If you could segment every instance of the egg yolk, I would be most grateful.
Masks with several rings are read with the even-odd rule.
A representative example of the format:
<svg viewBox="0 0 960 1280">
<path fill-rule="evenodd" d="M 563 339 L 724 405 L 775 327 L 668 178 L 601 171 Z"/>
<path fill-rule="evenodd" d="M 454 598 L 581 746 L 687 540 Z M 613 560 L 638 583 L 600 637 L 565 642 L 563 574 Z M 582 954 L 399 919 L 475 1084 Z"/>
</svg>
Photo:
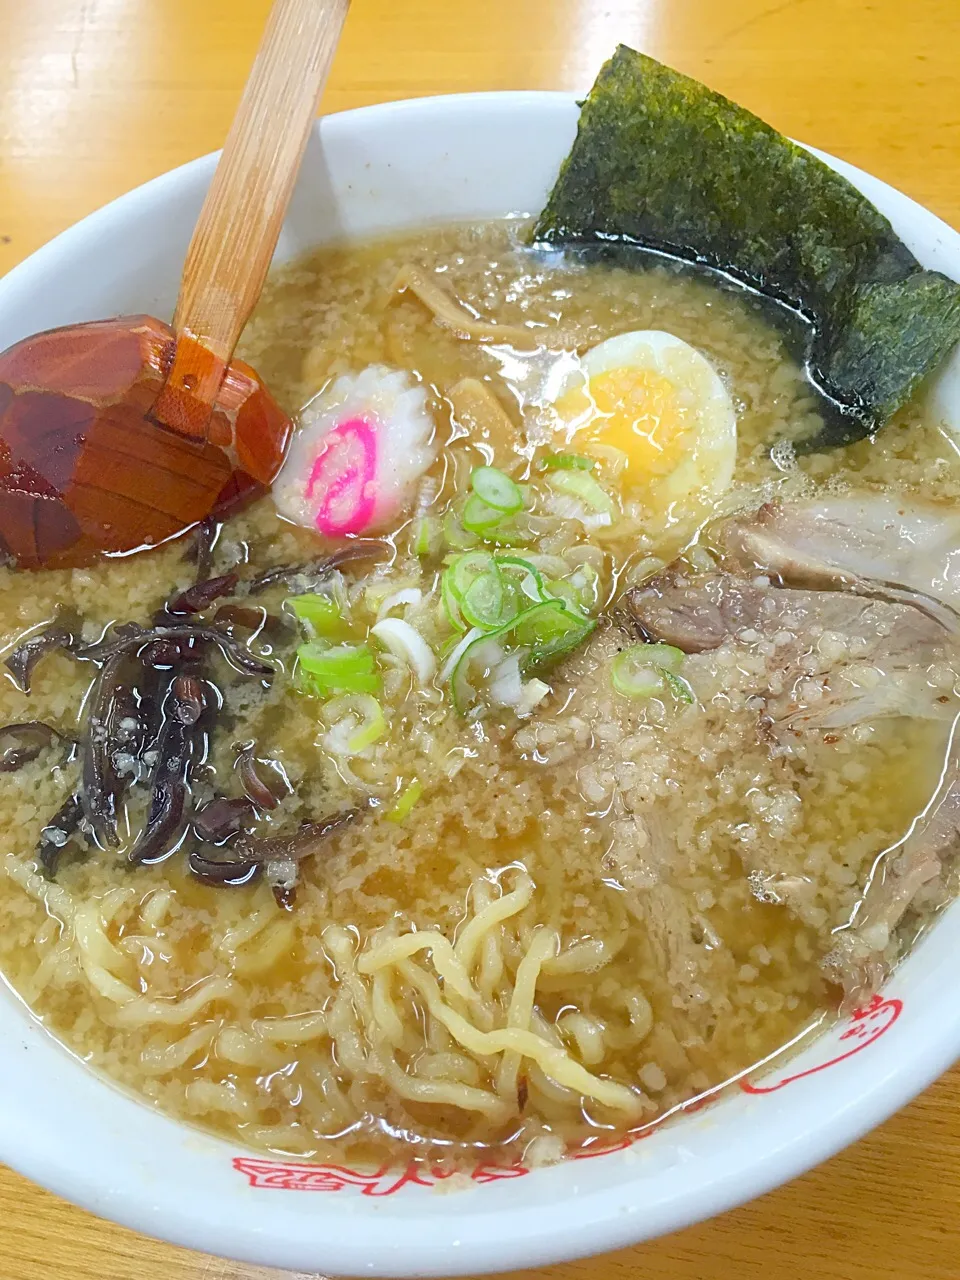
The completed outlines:
<svg viewBox="0 0 960 1280">
<path fill-rule="evenodd" d="M 691 445 L 690 425 L 682 408 L 678 387 L 659 372 L 647 369 L 623 367 L 595 374 L 584 384 L 567 391 L 555 404 L 556 412 L 576 431 L 579 447 L 589 453 L 591 442 L 616 448 L 626 456 L 625 479 L 636 484 L 668 475 L 678 466 Z"/>
</svg>

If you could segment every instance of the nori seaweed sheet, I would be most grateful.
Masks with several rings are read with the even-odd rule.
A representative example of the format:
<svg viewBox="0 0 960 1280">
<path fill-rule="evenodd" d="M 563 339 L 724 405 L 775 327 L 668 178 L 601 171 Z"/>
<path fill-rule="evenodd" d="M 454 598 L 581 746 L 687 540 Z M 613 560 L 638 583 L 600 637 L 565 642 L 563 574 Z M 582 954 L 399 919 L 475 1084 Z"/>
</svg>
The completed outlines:
<svg viewBox="0 0 960 1280">
<path fill-rule="evenodd" d="M 743 108 L 697 82 L 623 45 L 603 67 L 582 108 L 577 137 L 532 236 L 538 242 L 592 244 L 630 243 L 716 268 L 798 312 L 809 323 L 808 373 L 838 411 L 807 448 L 838 445 L 874 432 L 906 401 L 960 339 L 960 285 L 940 273 L 923 270 L 885 217 L 845 179 Z"/>
</svg>

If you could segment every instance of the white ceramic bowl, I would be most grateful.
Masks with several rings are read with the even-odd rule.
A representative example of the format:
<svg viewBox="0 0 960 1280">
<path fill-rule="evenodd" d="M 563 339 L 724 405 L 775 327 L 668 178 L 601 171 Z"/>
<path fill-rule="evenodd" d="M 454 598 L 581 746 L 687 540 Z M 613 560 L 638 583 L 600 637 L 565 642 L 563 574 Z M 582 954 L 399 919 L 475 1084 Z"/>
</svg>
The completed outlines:
<svg viewBox="0 0 960 1280">
<path fill-rule="evenodd" d="M 702 1110 L 669 1123 L 638 1143 L 537 1171 L 478 1167 L 465 1190 L 401 1169 L 374 1172 L 266 1160 L 165 1118 L 97 1077 L 54 1041 L 10 992 L 0 992 L 0 1158 L 36 1181 L 102 1216 L 182 1245 L 277 1267 L 349 1275 L 445 1275 L 525 1267 L 624 1246 L 708 1217 L 786 1181 L 849 1143 L 903 1105 L 960 1055 L 960 1006 L 945 997 L 960 976 L 959 904 L 927 936 L 870 1006 L 784 1066 Z M 322 120 L 314 133 L 278 252 L 283 259 L 326 240 L 455 219 L 538 212 L 576 129 L 575 99 L 562 94 L 500 93 L 419 100 L 357 110 Z M 172 312 L 183 255 L 216 159 L 210 155 L 135 190 L 64 233 L 0 281 L 0 349 L 37 329 L 140 310 L 166 318 Z M 824 155 L 881 209 L 923 263 L 960 279 L 960 234 L 885 184 Z M 937 390 L 953 421 L 960 421 L 960 362 L 956 358 Z"/>
</svg>

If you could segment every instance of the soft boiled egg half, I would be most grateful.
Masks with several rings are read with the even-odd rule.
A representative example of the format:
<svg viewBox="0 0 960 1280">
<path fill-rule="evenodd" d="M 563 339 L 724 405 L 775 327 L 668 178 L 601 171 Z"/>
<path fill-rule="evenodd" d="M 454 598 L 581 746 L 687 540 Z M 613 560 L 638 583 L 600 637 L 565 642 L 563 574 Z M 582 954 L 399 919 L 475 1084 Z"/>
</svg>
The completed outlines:
<svg viewBox="0 0 960 1280">
<path fill-rule="evenodd" d="M 636 516 L 653 546 L 689 538 L 708 517 L 716 500 L 731 485 L 736 457 L 736 418 L 731 398 L 716 370 L 705 357 L 682 339 L 661 330 L 626 331 L 597 345 L 580 358 L 549 401 L 570 449 L 615 465 L 624 511 Z"/>
</svg>

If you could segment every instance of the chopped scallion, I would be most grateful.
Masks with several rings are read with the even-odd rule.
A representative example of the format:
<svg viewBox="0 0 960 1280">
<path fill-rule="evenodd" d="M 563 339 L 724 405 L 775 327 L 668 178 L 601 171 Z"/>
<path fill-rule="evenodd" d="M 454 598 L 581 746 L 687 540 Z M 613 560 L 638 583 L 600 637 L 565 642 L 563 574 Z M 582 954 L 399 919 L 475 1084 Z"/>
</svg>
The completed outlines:
<svg viewBox="0 0 960 1280">
<path fill-rule="evenodd" d="M 457 656 L 452 670 L 450 685 L 453 702 L 457 711 L 463 716 L 472 710 L 478 694 L 477 681 L 488 679 L 504 657 L 503 648 L 493 636 L 480 634 L 468 643 Z"/>
<path fill-rule="evenodd" d="M 381 707 L 376 698 L 368 694 L 352 693 L 334 698 L 323 706 L 323 716 L 331 726 L 324 739 L 324 745 L 335 755 L 353 756 L 361 753 L 386 735 L 389 728 Z"/>
<path fill-rule="evenodd" d="M 386 813 L 386 819 L 399 824 L 407 817 L 421 797 L 423 790 L 422 783 L 417 779 L 415 779 L 404 788 L 392 809 Z"/>
<path fill-rule="evenodd" d="M 691 704 L 695 701 L 694 695 L 687 681 L 681 677 L 667 670 L 664 674 L 664 679 L 676 698 L 680 701 Z"/>
<path fill-rule="evenodd" d="M 478 541 L 476 536 L 465 529 L 462 523 L 462 510 L 451 506 L 444 515 L 442 524 L 444 540 L 451 549 L 461 551 L 476 547 Z"/>
<path fill-rule="evenodd" d="M 442 593 L 448 617 L 457 630 L 465 630 L 463 622 L 489 632 L 510 623 L 521 612 L 550 598 L 544 590 L 541 575 L 533 565 L 519 557 L 494 555 L 485 551 L 475 551 L 453 559 L 443 574 Z"/>
<path fill-rule="evenodd" d="M 544 585 L 547 596 L 562 600 L 568 608 L 577 613 L 583 613 L 583 606 L 580 592 L 569 582 L 565 580 L 548 579 Z"/>
<path fill-rule="evenodd" d="M 385 618 L 371 627 L 371 634 L 396 657 L 413 669 L 422 687 L 426 686 L 436 672 L 436 656 L 421 634 L 411 623 L 399 618 Z"/>
<path fill-rule="evenodd" d="M 548 484 L 556 491 L 578 499 L 592 512 L 609 517 L 611 521 L 616 519 L 619 514 L 618 507 L 612 498 L 601 486 L 593 476 L 584 471 L 574 470 L 561 470 L 550 474 L 547 479 Z"/>
<path fill-rule="evenodd" d="M 512 593 L 507 593 L 499 571 L 495 568 L 476 576 L 460 600 L 461 610 L 466 621 L 485 630 L 493 630 L 503 625 L 516 615 L 517 610 Z"/>
<path fill-rule="evenodd" d="M 435 517 L 423 516 L 415 521 L 412 534 L 412 546 L 415 555 L 420 558 L 426 558 L 437 554 L 441 540 L 441 530 L 439 521 Z"/>
<path fill-rule="evenodd" d="M 617 655 L 611 667 L 611 678 L 614 689 L 624 696 L 634 698 L 648 698 L 663 688 L 663 674 L 653 666 L 639 660 L 635 655 L 635 651 L 643 646 L 636 646 Z"/>
<path fill-rule="evenodd" d="M 571 453 L 559 453 L 557 454 L 549 454 L 541 459 L 540 466 L 545 470 L 574 470 L 591 471 L 596 465 L 596 461 L 583 455 Z"/>
<path fill-rule="evenodd" d="M 536 670 L 578 646 L 595 628 L 596 622 L 574 614 L 558 600 L 551 600 L 533 606 L 495 631 L 486 634 L 476 631 L 469 642 L 466 637 L 450 656 L 441 675 L 451 674 L 451 693 L 455 707 L 463 715 L 472 709 L 478 693 L 476 680 L 489 678 L 506 656 L 505 645 L 511 651 L 519 653 L 519 667 L 525 674 Z"/>
<path fill-rule="evenodd" d="M 520 557 L 505 555 L 497 555 L 496 562 L 507 581 L 515 581 L 521 593 L 534 603 L 541 603 L 549 598 L 541 573 L 530 561 Z"/>
<path fill-rule="evenodd" d="M 289 602 L 297 618 L 307 623 L 319 635 L 326 636 L 336 632 L 344 621 L 339 605 L 332 597 L 314 593 L 308 593 L 291 598 Z"/>
<path fill-rule="evenodd" d="M 560 600 L 550 600 L 525 612 L 518 620 L 513 636 L 517 644 L 530 647 L 530 652 L 522 664 L 525 672 L 536 670 L 578 647 L 596 627 L 596 622 L 571 611 Z"/>
<path fill-rule="evenodd" d="M 474 580 L 478 577 L 495 569 L 495 561 L 491 552 L 484 550 L 478 550 L 458 557 L 451 562 L 444 575 L 449 581 L 451 590 L 458 600 L 462 599 Z"/>
<path fill-rule="evenodd" d="M 636 698 L 647 698 L 662 688 L 665 680 L 676 695 L 686 701 L 693 701 L 692 695 L 685 682 L 677 675 L 684 656 L 681 650 L 667 644 L 640 644 L 631 646 L 619 653 L 613 661 L 611 669 L 611 678 L 614 689 L 625 696 Z"/>
<path fill-rule="evenodd" d="M 684 652 L 677 647 L 662 643 L 652 643 L 641 646 L 645 661 L 659 669 L 665 672 L 678 672 L 682 666 L 684 658 Z"/>
<path fill-rule="evenodd" d="M 380 687 L 380 676 L 375 664 L 373 653 L 366 645 L 339 645 L 327 647 L 317 644 L 305 644 L 298 647 L 297 658 L 301 668 L 318 693 L 376 693 Z"/>
<path fill-rule="evenodd" d="M 485 504 L 503 514 L 513 514 L 523 507 L 523 490 L 507 474 L 493 466 L 483 466 L 473 470 L 471 474 L 471 486 L 475 495 Z"/>
<path fill-rule="evenodd" d="M 450 625 L 458 632 L 463 632 L 467 630 L 467 626 L 461 615 L 459 602 L 453 590 L 451 578 L 447 569 L 441 577 L 441 597 L 444 613 Z"/>
<path fill-rule="evenodd" d="M 465 529 L 469 532 L 482 536 L 488 533 L 503 520 L 506 513 L 500 509 L 489 505 L 476 493 L 472 493 L 468 498 L 463 509 L 462 522 Z"/>
</svg>

